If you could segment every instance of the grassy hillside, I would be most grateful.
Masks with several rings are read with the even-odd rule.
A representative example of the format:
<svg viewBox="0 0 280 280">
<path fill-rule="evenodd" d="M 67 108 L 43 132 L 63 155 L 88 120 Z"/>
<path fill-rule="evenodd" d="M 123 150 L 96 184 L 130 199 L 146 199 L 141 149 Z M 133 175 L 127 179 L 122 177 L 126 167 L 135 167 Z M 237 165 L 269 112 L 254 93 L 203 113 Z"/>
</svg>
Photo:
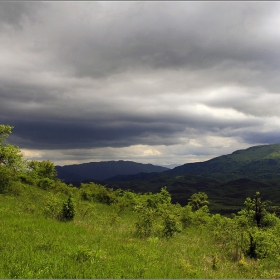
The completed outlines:
<svg viewBox="0 0 280 280">
<path fill-rule="evenodd" d="M 0 215 L 1 223 L 0 246 L 1 255 L 0 270 L 0 278 L 86 278 L 203 278 L 278 278 L 280 271 L 278 261 L 280 256 L 272 245 L 271 250 L 264 244 L 258 242 L 258 246 L 266 252 L 266 257 L 260 254 L 258 260 L 242 254 L 242 246 L 249 245 L 236 245 L 240 240 L 239 233 L 236 229 L 237 223 L 233 223 L 228 219 L 202 211 L 190 212 L 189 208 L 183 208 L 186 226 L 181 231 L 168 238 L 161 237 L 154 232 L 150 236 L 142 237 L 135 235 L 135 225 L 139 220 L 139 215 L 131 208 L 125 208 L 122 212 L 116 203 L 109 205 L 83 199 L 81 190 L 70 188 L 42 190 L 34 186 L 26 185 L 17 186 L 17 195 L 7 194 L 0 194 Z M 73 194 L 76 213 L 73 221 L 66 222 L 60 221 L 57 217 L 63 203 L 67 198 L 69 193 Z M 271 237 L 276 242 L 280 241 L 279 231 L 280 225 L 277 219 L 277 224 L 265 232 L 268 237 L 261 235 L 262 240 L 269 243 Z M 247 229 L 253 232 L 258 229 L 253 227 Z M 170 206 L 173 212 L 177 207 Z M 157 230 L 162 229 L 156 225 Z M 245 230 L 243 234 L 246 241 Z"/>
<path fill-rule="evenodd" d="M 150 177 L 149 181 L 133 182 L 138 190 L 150 188 L 153 192 L 136 193 L 131 191 L 109 188 L 93 183 L 83 184 L 78 188 L 66 184 L 57 179 L 54 164 L 49 161 L 24 161 L 19 149 L 4 142 L 13 127 L 0 125 L 0 145 L 1 151 L 0 174 L 0 250 L 1 254 L 0 271 L 0 278 L 145 278 L 279 278 L 280 242 L 280 232 L 279 205 L 270 205 L 264 196 L 257 188 L 266 189 L 268 195 L 277 196 L 277 177 L 272 177 L 266 182 L 249 179 L 235 179 L 230 181 L 198 174 L 191 174 L 157 177 Z M 212 205 L 232 207 L 232 202 L 244 203 L 243 208 L 230 218 L 212 213 Z M 163 181 L 173 187 L 173 195 L 182 194 L 186 195 L 187 205 L 183 207 L 179 204 L 172 203 L 171 195 L 166 188 L 160 188 Z M 277 161 L 274 148 L 273 158 L 266 158 L 260 161 L 268 161 L 273 167 Z M 254 188 L 255 193 L 241 200 L 240 196 L 250 194 Z M 258 162 L 254 157 L 248 164 Z M 212 194 L 208 197 L 204 189 Z"/>
</svg>

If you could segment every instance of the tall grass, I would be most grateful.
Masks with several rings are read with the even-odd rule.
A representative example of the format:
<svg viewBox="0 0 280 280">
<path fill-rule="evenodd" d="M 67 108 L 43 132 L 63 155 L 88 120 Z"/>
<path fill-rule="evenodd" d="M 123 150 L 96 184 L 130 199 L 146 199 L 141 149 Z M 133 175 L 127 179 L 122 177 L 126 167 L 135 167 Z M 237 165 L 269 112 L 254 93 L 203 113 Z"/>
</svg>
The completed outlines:
<svg viewBox="0 0 280 280">
<path fill-rule="evenodd" d="M 171 238 L 161 238 L 152 236 L 147 238 L 140 238 L 135 236 L 136 213 L 127 210 L 118 215 L 114 206 L 80 200 L 78 195 L 74 193 L 76 212 L 74 220 L 69 222 L 59 221 L 56 217 L 68 195 L 61 193 L 56 194 L 33 187 L 28 185 L 21 196 L 0 195 L 0 251 L 1 255 L 0 268 L 0 278 L 127 278 L 277 278 L 279 274 L 278 261 L 265 260 L 261 261 L 243 258 L 239 260 L 233 260 L 216 240 L 214 235 L 207 225 L 193 225 L 185 228 L 180 234 L 176 234 Z"/>
</svg>

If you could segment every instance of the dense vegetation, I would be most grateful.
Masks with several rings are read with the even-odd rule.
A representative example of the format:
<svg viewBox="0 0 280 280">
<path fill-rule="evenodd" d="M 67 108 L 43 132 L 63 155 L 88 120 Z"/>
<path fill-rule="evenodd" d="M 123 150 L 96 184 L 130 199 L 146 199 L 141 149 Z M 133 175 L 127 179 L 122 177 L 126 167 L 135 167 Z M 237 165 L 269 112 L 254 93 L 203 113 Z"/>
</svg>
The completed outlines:
<svg viewBox="0 0 280 280">
<path fill-rule="evenodd" d="M 1 221 L 0 242 L 1 259 L 0 266 L 0 278 L 7 278 L 279 278 L 280 274 L 279 262 L 280 258 L 280 220 L 277 216 L 278 209 L 263 198 L 261 193 L 257 192 L 245 200 L 243 209 L 231 217 L 226 217 L 219 214 L 212 214 L 209 210 L 210 202 L 205 192 L 197 192 L 185 197 L 186 206 L 171 203 L 171 196 L 167 189 L 162 187 L 158 193 L 135 193 L 129 190 L 113 189 L 94 183 L 85 183 L 78 188 L 66 184 L 57 179 L 54 164 L 49 161 L 24 161 L 20 153 L 20 149 L 6 143 L 6 139 L 10 134 L 13 127 L 0 125 L 0 168 L 1 173 L 0 192 L 0 216 Z"/>
</svg>

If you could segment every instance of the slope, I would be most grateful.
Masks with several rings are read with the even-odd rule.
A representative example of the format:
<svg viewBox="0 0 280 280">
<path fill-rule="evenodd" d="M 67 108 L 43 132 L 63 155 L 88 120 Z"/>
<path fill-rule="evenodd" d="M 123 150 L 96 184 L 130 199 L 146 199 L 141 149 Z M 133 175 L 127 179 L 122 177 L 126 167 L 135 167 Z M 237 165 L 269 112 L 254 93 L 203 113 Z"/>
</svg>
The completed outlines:
<svg viewBox="0 0 280 280">
<path fill-rule="evenodd" d="M 188 163 L 165 172 L 165 175 L 172 176 L 180 176 L 188 174 L 193 174 L 214 177 L 218 179 L 226 181 L 241 178 L 260 179 L 275 178 L 279 178 L 280 172 L 280 144 L 273 144 L 269 145 L 254 146 L 244 150 L 238 150 L 229 155 L 220 156 L 204 162 L 194 163 Z"/>
</svg>

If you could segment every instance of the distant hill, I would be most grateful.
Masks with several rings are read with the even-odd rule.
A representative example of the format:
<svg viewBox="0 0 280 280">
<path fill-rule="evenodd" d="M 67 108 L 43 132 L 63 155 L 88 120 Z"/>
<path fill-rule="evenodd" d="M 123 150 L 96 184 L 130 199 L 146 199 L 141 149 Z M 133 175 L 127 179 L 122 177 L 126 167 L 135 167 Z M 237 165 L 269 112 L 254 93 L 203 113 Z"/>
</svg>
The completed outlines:
<svg viewBox="0 0 280 280">
<path fill-rule="evenodd" d="M 190 163 L 180 166 L 166 172 L 170 176 L 177 176 L 191 174 L 214 177 L 223 180 L 234 180 L 240 178 L 248 178 L 254 180 L 259 180 L 276 178 L 280 178 L 280 144 L 273 144 L 269 145 L 254 146 L 244 150 L 239 150 L 232 153 L 232 154 L 220 156 L 204 162 Z"/>
<path fill-rule="evenodd" d="M 140 173 L 136 175 L 123 175 L 107 179 L 104 183 L 113 188 L 131 189 L 137 192 L 158 192 L 162 187 L 167 186 L 168 191 L 171 193 L 173 202 L 178 202 L 182 204 L 186 204 L 189 197 L 195 192 L 202 191 L 208 194 L 210 202 L 210 208 L 212 211 L 230 213 L 243 207 L 243 203 L 246 197 L 254 195 L 256 191 L 262 191 L 264 198 L 272 201 L 280 206 L 280 144 L 271 144 L 251 147 L 247 149 L 235 151 L 231 154 L 217 157 L 204 162 L 188 163 L 160 173 Z"/>
<path fill-rule="evenodd" d="M 223 155 L 203 162 L 189 163 L 170 169 L 149 164 L 143 164 L 125 161 L 109 162 L 89 163 L 77 165 L 57 166 L 58 177 L 68 183 L 93 181 L 114 188 L 128 189 L 138 192 L 158 192 L 161 188 L 166 186 L 172 197 L 172 202 L 177 202 L 183 205 L 187 203 L 189 198 L 193 193 L 201 191 L 206 193 L 209 198 L 211 212 L 222 213 L 230 213 L 235 212 L 242 208 L 244 200 L 249 196 L 252 197 L 256 191 L 261 191 L 264 198 L 270 200 L 280 206 L 280 144 L 272 144 L 268 145 L 254 146 L 247 149 L 236 151 L 228 155 Z"/>
<path fill-rule="evenodd" d="M 188 163 L 163 172 L 159 174 L 141 174 L 126 176 L 118 176 L 118 178 L 110 178 L 110 181 L 117 179 L 121 181 L 136 180 L 140 177 L 143 179 L 149 179 L 153 176 L 155 178 L 159 178 L 190 175 L 197 175 L 209 177 L 222 181 L 235 180 L 241 178 L 247 178 L 252 180 L 275 179 L 275 178 L 280 179 L 280 144 L 272 144 L 268 145 L 255 146 L 244 150 L 238 150 L 228 155 L 224 155 L 202 162 Z"/>
<path fill-rule="evenodd" d="M 155 173 L 162 172 L 168 170 L 168 168 L 154 165 L 150 164 L 146 164 L 138 163 L 130 161 L 105 161 L 101 162 L 94 162 L 79 164 L 60 166 L 55 166 L 58 174 L 58 178 L 66 182 L 79 182 L 91 180 L 105 180 L 111 177 L 119 175 L 128 175 L 137 174 L 142 172 L 146 173 L 150 173 L 155 172 Z"/>
</svg>

